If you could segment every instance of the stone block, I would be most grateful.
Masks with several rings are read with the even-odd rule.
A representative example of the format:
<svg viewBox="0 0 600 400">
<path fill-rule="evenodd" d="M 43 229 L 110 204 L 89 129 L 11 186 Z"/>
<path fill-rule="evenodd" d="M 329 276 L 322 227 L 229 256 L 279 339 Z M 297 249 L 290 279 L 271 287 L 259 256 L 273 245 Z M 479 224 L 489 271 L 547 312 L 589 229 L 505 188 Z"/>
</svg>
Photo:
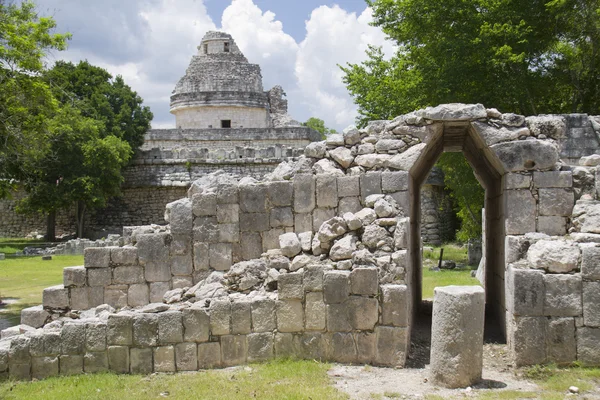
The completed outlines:
<svg viewBox="0 0 600 400">
<path fill-rule="evenodd" d="M 198 303 L 196 303 L 191 307 L 183 310 L 184 341 L 189 342 L 195 342 L 199 343 L 208 341 L 209 337 L 210 322 L 208 310 L 200 307 Z"/>
<path fill-rule="evenodd" d="M 153 372 L 153 348 L 130 348 L 130 372 L 133 374 L 149 374 Z"/>
<path fill-rule="evenodd" d="M 308 232 L 312 232 L 313 228 L 313 221 L 311 213 L 297 214 L 299 213 L 295 214 L 294 231 L 297 233 Z"/>
<path fill-rule="evenodd" d="M 11 364 L 8 374 L 8 378 L 15 381 L 26 381 L 31 379 L 31 364 Z"/>
<path fill-rule="evenodd" d="M 104 287 L 112 284 L 112 273 L 111 268 L 97 268 L 88 270 L 88 285 L 92 287 Z"/>
<path fill-rule="evenodd" d="M 490 146 L 500 160 L 503 164 L 505 170 L 514 172 L 534 169 L 549 169 L 553 167 L 559 159 L 558 149 L 556 145 L 545 140 L 522 140 L 500 143 Z"/>
<path fill-rule="evenodd" d="M 98 352 L 105 351 L 106 349 L 107 324 L 105 322 L 95 321 L 86 322 L 85 327 L 85 342 L 86 350 L 90 352 Z"/>
<path fill-rule="evenodd" d="M 277 328 L 276 319 L 276 304 L 274 300 L 266 298 L 260 298 L 254 300 L 251 304 L 252 326 L 253 332 L 271 332 Z"/>
<path fill-rule="evenodd" d="M 238 223 L 231 224 L 218 224 L 219 237 L 219 241 L 225 243 L 235 243 L 239 242 L 240 238 L 240 229 Z"/>
<path fill-rule="evenodd" d="M 546 340 L 546 361 L 560 364 L 567 364 L 575 361 L 577 357 L 575 331 L 575 324 L 573 318 L 551 318 L 546 320 L 546 330 L 545 334 Z"/>
<path fill-rule="evenodd" d="M 323 299 L 323 292 L 309 292 L 306 294 L 305 309 L 305 330 L 312 330 L 323 331 L 326 327 L 326 321 L 327 307 Z"/>
<path fill-rule="evenodd" d="M 274 335 L 270 332 L 263 333 L 253 333 L 247 336 L 247 362 L 257 362 L 272 359 L 274 355 Z"/>
<path fill-rule="evenodd" d="M 60 331 L 51 331 L 45 330 L 43 331 L 37 331 L 34 333 L 30 333 L 29 351 L 31 356 L 55 356 L 61 353 Z M 0 358 L 2 358 L 2 349 L 0 345 Z M 8 357 L 8 353 L 6 353 L 6 357 Z M 0 365 L 0 372 L 2 369 Z M 0 364 L 2 364 L 1 360 Z"/>
<path fill-rule="evenodd" d="M 248 260 L 258 258 L 261 256 L 263 247 L 262 240 L 260 233 L 256 232 L 244 232 L 241 236 L 241 242 L 240 240 L 241 250 L 241 260 Z"/>
<path fill-rule="evenodd" d="M 344 303 L 340 304 L 327 304 L 327 313 L 326 317 L 327 329 L 328 332 L 348 332 L 352 331 L 352 325 L 353 319 L 350 313 L 350 309 L 349 304 Z"/>
<path fill-rule="evenodd" d="M 304 270 L 304 274 L 303 279 L 304 289 L 309 292 L 317 292 L 323 290 L 323 275 L 325 270 L 322 266 L 318 265 L 308 265 Z"/>
<path fill-rule="evenodd" d="M 198 344 L 197 350 L 198 358 L 198 368 L 203 369 L 216 368 L 222 366 L 221 357 L 221 344 L 218 342 L 210 342 Z"/>
<path fill-rule="evenodd" d="M 381 286 L 382 302 L 382 324 L 387 326 L 406 327 L 408 326 L 408 318 L 409 312 L 408 307 L 409 301 L 407 285 L 395 285 L 389 284 Z"/>
<path fill-rule="evenodd" d="M 105 287 L 104 293 L 104 297 L 105 303 L 113 307 L 117 308 L 121 308 L 127 306 L 128 302 L 127 295 L 128 289 L 125 284 L 125 288 L 121 289 L 120 287 L 113 287 L 111 286 Z"/>
<path fill-rule="evenodd" d="M 405 363 L 408 350 L 407 328 L 392 327 L 384 326 L 378 326 L 375 329 L 376 345 L 375 363 L 378 365 L 392 367 L 403 367 Z"/>
<path fill-rule="evenodd" d="M 83 358 L 84 362 L 84 373 L 95 373 L 108 371 L 108 359 L 106 350 L 101 352 L 86 352 Z"/>
<path fill-rule="evenodd" d="M 567 273 L 578 269 L 579 265 L 580 251 L 579 247 L 576 243 L 559 240 L 539 240 L 530 246 L 527 253 L 527 259 L 533 268 L 546 270 L 555 273 Z"/>
<path fill-rule="evenodd" d="M 192 208 L 192 202 L 187 198 L 183 198 L 167 204 L 165 210 L 165 221 L 169 222 L 170 228 L 172 234 L 185 234 L 190 235 L 192 230 L 192 223 L 193 219 Z"/>
<path fill-rule="evenodd" d="M 383 193 L 391 193 L 399 191 L 404 191 L 408 190 L 408 171 L 392 171 L 390 172 L 382 172 L 381 177 L 381 184 Z"/>
<path fill-rule="evenodd" d="M 150 303 L 161 302 L 163 301 L 163 297 L 166 292 L 170 290 L 170 286 L 169 282 L 153 282 L 149 284 L 150 294 Z"/>
<path fill-rule="evenodd" d="M 349 212 L 351 213 L 355 213 L 359 211 L 363 208 L 359 197 L 345 197 L 340 199 L 338 209 L 338 215 L 340 216 L 344 214 Z"/>
<path fill-rule="evenodd" d="M 262 232 L 262 251 L 265 252 L 272 249 L 280 249 L 279 237 L 285 233 L 284 228 L 278 228 L 276 229 L 272 229 L 268 231 Z"/>
<path fill-rule="evenodd" d="M 233 366 L 245 363 L 247 358 L 247 344 L 246 335 L 225 335 L 220 338 L 221 342 L 221 358 L 223 366 Z"/>
<path fill-rule="evenodd" d="M 123 247 L 111 247 L 110 253 L 111 261 L 112 265 L 131 265 L 129 266 L 137 265 L 138 261 L 138 248 L 131 246 L 125 246 Z"/>
<path fill-rule="evenodd" d="M 551 274 L 546 274 L 544 277 L 545 295 L 544 304 L 544 315 L 555 316 L 578 316 L 582 314 L 582 283 L 581 276 L 575 275 Z"/>
<path fill-rule="evenodd" d="M 158 345 L 158 315 L 143 313 L 135 316 L 133 320 L 133 345 L 141 347 L 150 347 Z"/>
<path fill-rule="evenodd" d="M 74 375 L 83 373 L 83 355 L 59 355 L 59 370 L 61 375 Z"/>
<path fill-rule="evenodd" d="M 556 189 L 553 188 L 549 189 L 539 189 L 539 215 L 548 215 L 571 216 L 574 204 L 574 194 L 572 191 L 568 191 L 564 189 Z"/>
<path fill-rule="evenodd" d="M 294 335 L 290 333 L 275 333 L 275 337 L 274 344 L 276 357 L 282 358 L 283 357 L 293 357 L 295 353 L 294 351 L 293 340 Z"/>
<path fill-rule="evenodd" d="M 375 268 L 357 268 L 352 271 L 350 275 L 351 289 L 351 294 L 365 295 L 374 296 L 378 294 L 379 281 L 378 280 L 378 270 Z"/>
<path fill-rule="evenodd" d="M 43 305 L 45 308 L 60 309 L 65 309 L 69 308 L 69 298 L 68 289 L 65 289 L 63 285 L 58 285 L 47 288 L 43 290 Z"/>
<path fill-rule="evenodd" d="M 88 287 L 88 303 L 89 307 L 96 307 L 100 305 L 105 304 L 104 299 L 104 287 Z M 72 289 L 71 291 L 72 301 L 73 299 L 73 295 L 78 289 Z"/>
<path fill-rule="evenodd" d="M 522 174 L 520 173 L 507 173 L 505 176 L 505 189 L 529 189 L 531 185 L 532 179 L 531 173 Z"/>
<path fill-rule="evenodd" d="M 212 335 L 226 335 L 230 334 L 231 314 L 231 304 L 229 300 L 221 300 L 218 299 L 211 301 L 209 311 L 210 309 L 210 327 Z"/>
<path fill-rule="evenodd" d="M 316 177 L 316 202 L 317 206 L 325 208 L 330 207 L 330 208 L 337 207 L 338 203 L 337 176 L 331 175 L 321 174 Z"/>
<path fill-rule="evenodd" d="M 153 349 L 154 361 L 154 372 L 176 372 L 175 357 L 175 350 L 174 346 L 161 346 Z"/>
<path fill-rule="evenodd" d="M 39 328 L 43 326 L 51 315 L 48 312 L 44 310 L 42 305 L 31 307 L 21 310 L 21 318 L 20 322 L 21 324 L 30 326 L 34 328 Z"/>
<path fill-rule="evenodd" d="M 217 204 L 217 222 L 220 224 L 239 223 L 239 204 Z"/>
<path fill-rule="evenodd" d="M 269 214 L 265 212 L 266 213 L 240 213 L 240 232 L 262 232 L 270 230 L 270 223 Z"/>
<path fill-rule="evenodd" d="M 31 362 L 30 349 L 30 338 L 23 335 L 19 335 L 12 338 L 9 344 L 8 359 L 10 365 L 17 364 L 28 364 Z"/>
<path fill-rule="evenodd" d="M 231 302 L 231 334 L 247 334 L 251 332 L 252 319 L 251 308 L 251 303 L 248 301 L 238 301 Z"/>
<path fill-rule="evenodd" d="M 143 306 L 149 304 L 150 301 L 149 296 L 149 289 L 147 284 L 134 284 L 129 287 L 127 293 L 127 300 L 129 306 L 134 307 Z"/>
<path fill-rule="evenodd" d="M 144 282 L 144 271 L 142 267 L 130 266 L 124 266 L 120 267 L 113 268 L 113 283 L 118 284 L 136 284 Z"/>
<path fill-rule="evenodd" d="M 377 337 L 375 333 L 369 332 L 358 332 L 354 334 L 357 351 L 357 362 L 361 364 L 370 364 L 374 362 L 376 356 L 377 344 Z"/>
<path fill-rule="evenodd" d="M 194 242 L 217 243 L 219 238 L 218 226 L 217 217 L 198 217 L 194 219 L 193 238 Z"/>
<path fill-rule="evenodd" d="M 245 213 L 264 213 L 267 209 L 267 189 L 265 185 L 259 185 L 244 185 L 239 187 L 240 203 L 240 210 Z"/>
<path fill-rule="evenodd" d="M 374 194 L 382 194 L 381 181 L 382 172 L 368 172 L 365 174 L 360 175 L 360 184 L 361 200 L 363 204 L 368 196 Z"/>
<path fill-rule="evenodd" d="M 90 299 L 90 290 L 93 288 L 87 287 L 83 287 L 79 288 L 69 288 L 70 296 L 70 308 L 74 310 L 86 310 L 90 308 L 98 305 L 104 303 L 103 298 L 103 292 L 102 295 L 102 300 L 94 305 L 91 304 Z"/>
<path fill-rule="evenodd" d="M 581 271 L 582 277 L 586 279 L 600 280 L 600 247 L 582 247 Z"/>
<path fill-rule="evenodd" d="M 533 176 L 533 180 L 535 187 L 540 188 L 569 188 L 573 186 L 573 177 L 572 171 L 534 171 Z"/>
<path fill-rule="evenodd" d="M 302 332 L 304 327 L 304 312 L 302 302 L 299 300 L 278 300 L 276 309 L 277 327 L 279 332 Z"/>
<path fill-rule="evenodd" d="M 355 175 L 356 176 L 343 176 L 337 177 L 338 197 L 357 197 L 360 195 L 360 191 L 359 176 Z"/>
<path fill-rule="evenodd" d="M 159 234 L 143 234 L 137 235 L 138 260 L 140 265 L 145 266 L 149 263 L 159 263 L 168 259 L 169 255 L 169 244 L 172 238 L 170 234 L 161 233 Z"/>
<path fill-rule="evenodd" d="M 567 221 L 566 217 L 558 216 L 538 216 L 537 232 L 538 232 L 553 236 L 563 236 L 568 232 L 566 227 Z"/>
<path fill-rule="evenodd" d="M 592 327 L 600 327 L 600 281 L 589 282 L 583 281 L 583 317 L 585 326 Z"/>
<path fill-rule="evenodd" d="M 272 228 L 289 227 L 294 227 L 294 218 L 291 207 L 279 207 L 277 208 L 273 208 L 270 212 L 270 225 Z"/>
<path fill-rule="evenodd" d="M 546 317 L 514 317 L 513 326 L 512 350 L 514 359 L 517 366 L 540 364 L 544 363 L 546 359 L 546 340 L 545 336 L 546 328 Z"/>
<path fill-rule="evenodd" d="M 209 263 L 211 268 L 218 271 L 224 271 L 229 270 L 232 264 L 232 248 L 231 244 L 227 243 L 218 243 L 214 244 L 211 244 L 209 248 Z"/>
<path fill-rule="evenodd" d="M 331 359 L 336 362 L 345 363 L 353 363 L 357 362 L 358 357 L 356 344 L 352 333 L 347 333 L 337 332 L 332 334 L 331 339 Z"/>
<path fill-rule="evenodd" d="M 445 287 L 435 287 L 434 293 L 431 340 L 431 377 L 434 382 L 449 388 L 456 388 L 467 387 L 481 380 L 483 364 L 483 341 L 485 306 L 485 290 L 478 286 L 447 286 Z"/>
<path fill-rule="evenodd" d="M 79 355 L 84 353 L 84 347 L 85 343 L 83 339 L 85 338 L 85 325 L 80 323 L 67 323 L 63 325 L 61 332 L 61 354 L 70 355 Z"/>
<path fill-rule="evenodd" d="M 39 380 L 58 375 L 59 373 L 59 361 L 58 357 L 54 356 L 52 357 L 33 357 L 31 361 L 31 378 Z"/>
<path fill-rule="evenodd" d="M 183 341 L 183 330 L 182 313 L 179 311 L 168 311 L 164 312 L 158 313 L 158 338 L 159 344 L 179 343 Z"/>
<path fill-rule="evenodd" d="M 505 227 L 507 235 L 518 235 L 530 232 L 534 232 L 536 227 L 536 222 L 535 218 L 536 212 L 536 201 L 529 190 L 508 190 L 505 192 L 506 198 L 506 212 Z"/>
<path fill-rule="evenodd" d="M 198 193 L 193 195 L 192 200 L 192 209 L 193 215 L 197 217 L 208 216 L 212 216 L 216 215 L 217 211 L 217 193 Z"/>
<path fill-rule="evenodd" d="M 175 357 L 176 367 L 177 371 L 195 371 L 198 369 L 197 348 L 197 343 L 178 343 L 175 347 Z"/>
<path fill-rule="evenodd" d="M 130 358 L 129 355 L 129 347 L 125 346 L 109 346 L 107 354 L 108 356 L 108 365 L 110 370 L 115 372 L 124 374 L 129 373 Z"/>
<path fill-rule="evenodd" d="M 86 268 L 105 268 L 109 267 L 110 261 L 110 248 L 90 247 L 84 249 L 84 264 Z"/>
<path fill-rule="evenodd" d="M 331 208 L 318 208 L 312 211 L 314 212 L 312 213 L 313 217 L 312 226 L 315 227 L 319 227 L 326 221 L 336 216 L 335 209 Z"/>
<path fill-rule="evenodd" d="M 107 342 L 110 347 L 112 345 L 129 346 L 133 343 L 133 316 L 125 313 L 120 313 L 118 314 L 109 314 L 107 321 L 107 328 L 106 332 L 107 336 Z"/>
<path fill-rule="evenodd" d="M 177 256 L 192 255 L 192 240 L 191 233 L 187 235 L 172 235 L 172 240 L 170 244 L 170 256 Z"/>
<path fill-rule="evenodd" d="M 310 213 L 316 206 L 316 201 L 315 196 L 316 186 L 315 177 L 311 174 L 298 174 L 293 177 L 294 195 L 294 211 L 296 214 L 303 213 Z"/>
<path fill-rule="evenodd" d="M 279 275 L 278 282 L 278 299 L 282 300 L 287 299 L 304 299 L 304 291 L 302 282 L 303 278 L 302 273 L 289 273 Z"/>
<path fill-rule="evenodd" d="M 237 183 L 222 183 L 217 186 L 217 200 L 218 204 L 235 204 L 239 203 L 239 191 Z"/>
<path fill-rule="evenodd" d="M 305 333 L 294 335 L 293 340 L 294 355 L 302 359 L 319 360 L 324 360 L 327 356 L 327 348 L 325 336 L 319 332 L 305 332 Z"/>
<path fill-rule="evenodd" d="M 87 283 L 87 277 L 86 268 L 82 266 L 77 267 L 67 267 L 63 269 L 63 283 L 64 287 L 84 287 Z"/>
<path fill-rule="evenodd" d="M 267 191 L 269 199 L 272 205 L 277 207 L 288 206 L 292 206 L 293 192 L 293 186 L 292 182 L 284 181 L 276 181 L 274 182 L 269 182 L 267 185 Z"/>
<path fill-rule="evenodd" d="M 531 316 L 539 316 L 544 315 L 544 276 L 543 271 L 527 269 L 516 269 L 509 265 L 509 274 L 511 275 L 508 281 L 508 295 L 512 297 L 506 301 L 512 305 L 512 311 L 514 315 Z"/>
<path fill-rule="evenodd" d="M 170 267 L 170 271 L 172 275 L 181 276 L 187 276 L 192 274 L 193 270 L 193 265 L 192 254 L 180 256 L 171 256 L 169 260 Z"/>
<path fill-rule="evenodd" d="M 150 261 L 147 262 L 144 269 L 145 277 L 144 277 L 147 282 L 163 282 L 167 281 L 171 279 L 171 273 L 170 262 L 167 260 L 163 261 L 158 261 L 154 262 Z"/>
<path fill-rule="evenodd" d="M 195 271 L 207 271 L 209 268 L 209 243 L 194 243 L 193 250 L 194 254 L 193 258 L 194 268 Z"/>
<path fill-rule="evenodd" d="M 577 329 L 577 360 L 587 366 L 600 366 L 600 346 L 597 345 L 600 343 L 600 328 L 582 327 Z"/>
<path fill-rule="evenodd" d="M 331 270 L 329 271 L 325 271 L 323 277 L 323 286 L 325 303 L 329 304 L 342 303 L 347 299 L 350 292 L 349 277 L 351 272 L 347 271 L 337 271 Z"/>
<path fill-rule="evenodd" d="M 346 303 L 348 308 L 348 314 L 351 325 L 355 330 L 361 330 L 371 331 L 378 321 L 379 313 L 379 305 L 377 299 L 373 298 L 358 296 L 350 296 L 349 301 Z"/>
</svg>

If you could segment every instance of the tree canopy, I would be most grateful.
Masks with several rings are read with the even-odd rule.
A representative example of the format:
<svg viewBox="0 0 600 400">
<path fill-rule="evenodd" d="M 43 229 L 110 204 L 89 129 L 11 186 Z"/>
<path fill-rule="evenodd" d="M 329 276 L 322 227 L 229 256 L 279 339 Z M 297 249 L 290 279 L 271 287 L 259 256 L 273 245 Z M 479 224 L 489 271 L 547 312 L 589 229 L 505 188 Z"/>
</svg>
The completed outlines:
<svg viewBox="0 0 600 400">
<path fill-rule="evenodd" d="M 322 138 L 324 138 L 328 135 L 337 133 L 335 129 L 331 129 L 326 127 L 324 121 L 321 119 L 314 117 L 310 117 L 306 122 L 302 123 L 302 125 L 312 129 L 320 133 L 321 133 Z"/>
</svg>

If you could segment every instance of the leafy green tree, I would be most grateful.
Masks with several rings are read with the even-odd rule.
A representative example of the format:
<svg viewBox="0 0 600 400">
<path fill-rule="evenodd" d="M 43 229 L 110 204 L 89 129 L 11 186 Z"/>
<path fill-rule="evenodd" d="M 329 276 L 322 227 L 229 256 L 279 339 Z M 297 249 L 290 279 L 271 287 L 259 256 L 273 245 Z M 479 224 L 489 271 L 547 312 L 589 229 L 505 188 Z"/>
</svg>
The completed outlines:
<svg viewBox="0 0 600 400">
<path fill-rule="evenodd" d="M 336 129 L 331 129 L 326 127 L 324 121 L 318 118 L 314 117 L 310 117 L 306 122 L 302 123 L 302 125 L 310 128 L 320 133 L 323 139 L 328 135 L 337 133 Z"/>
</svg>

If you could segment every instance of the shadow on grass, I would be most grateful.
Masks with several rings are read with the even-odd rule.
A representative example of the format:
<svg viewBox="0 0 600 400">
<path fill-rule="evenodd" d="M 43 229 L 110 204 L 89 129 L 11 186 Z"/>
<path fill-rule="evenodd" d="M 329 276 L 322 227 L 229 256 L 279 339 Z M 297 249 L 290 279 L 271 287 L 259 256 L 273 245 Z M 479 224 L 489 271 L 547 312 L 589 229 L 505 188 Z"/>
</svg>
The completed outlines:
<svg viewBox="0 0 600 400">
<path fill-rule="evenodd" d="M 0 330 L 15 326 L 20 324 L 20 320 L 21 312 L 23 309 L 35 306 L 40 304 L 28 302 L 19 302 L 17 298 L 4 298 L 1 300 L 5 303 L 0 304 Z"/>
</svg>

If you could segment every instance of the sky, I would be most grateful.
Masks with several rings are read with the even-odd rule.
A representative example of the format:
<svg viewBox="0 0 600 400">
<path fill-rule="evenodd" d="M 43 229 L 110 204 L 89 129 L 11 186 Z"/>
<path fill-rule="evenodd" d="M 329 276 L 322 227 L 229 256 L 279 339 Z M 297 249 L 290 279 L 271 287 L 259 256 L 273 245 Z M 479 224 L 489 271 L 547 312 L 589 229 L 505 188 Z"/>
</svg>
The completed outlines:
<svg viewBox="0 0 600 400">
<path fill-rule="evenodd" d="M 51 53 L 48 58 L 49 66 L 57 60 L 77 61 L 84 60 L 106 69 L 114 75 L 122 75 L 126 83 L 141 96 L 154 113 L 153 128 L 171 128 L 175 126 L 175 117 L 169 113 L 169 98 L 176 83 L 182 77 L 204 34 L 210 30 L 220 30 L 230 33 L 248 60 L 261 66 L 264 91 L 281 84 L 287 94 L 290 115 L 301 123 L 311 117 L 323 119 L 328 127 L 340 130 L 355 122 L 356 108 L 342 81 L 343 74 L 337 65 L 360 62 L 366 59 L 365 51 L 369 45 L 382 46 L 385 53 L 390 56 L 394 49 L 380 29 L 369 25 L 372 20 L 372 13 L 363 0 L 194 0 L 36 0 L 39 15 L 53 17 L 57 23 L 57 32 L 69 32 L 73 35 L 67 51 Z"/>
</svg>

